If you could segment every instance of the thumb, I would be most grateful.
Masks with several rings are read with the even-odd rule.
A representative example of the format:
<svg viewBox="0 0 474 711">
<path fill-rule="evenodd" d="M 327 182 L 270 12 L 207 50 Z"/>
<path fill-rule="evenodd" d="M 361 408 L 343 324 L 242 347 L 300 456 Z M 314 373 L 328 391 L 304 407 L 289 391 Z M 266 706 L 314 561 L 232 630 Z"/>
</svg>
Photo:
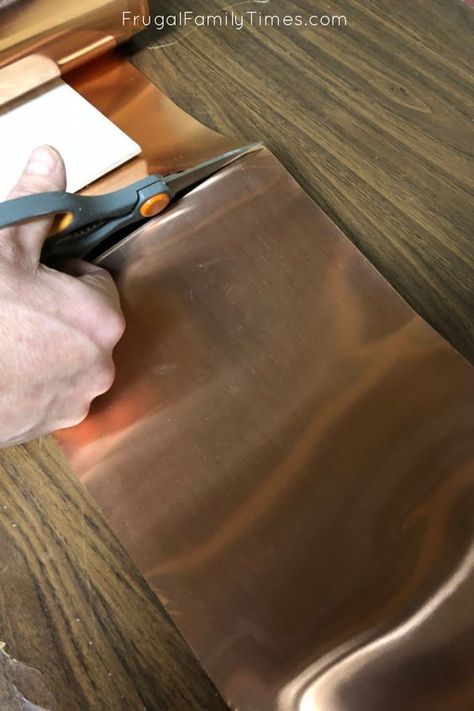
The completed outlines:
<svg viewBox="0 0 474 711">
<path fill-rule="evenodd" d="M 39 146 L 33 151 L 23 172 L 17 184 L 8 195 L 9 199 L 16 198 L 35 193 L 64 190 L 66 185 L 65 167 L 62 158 L 56 150 L 49 146 Z M 52 217 L 43 217 L 20 225 L 15 232 L 15 237 L 27 254 L 31 256 L 34 261 L 39 261 L 43 244 L 52 223 Z"/>
</svg>

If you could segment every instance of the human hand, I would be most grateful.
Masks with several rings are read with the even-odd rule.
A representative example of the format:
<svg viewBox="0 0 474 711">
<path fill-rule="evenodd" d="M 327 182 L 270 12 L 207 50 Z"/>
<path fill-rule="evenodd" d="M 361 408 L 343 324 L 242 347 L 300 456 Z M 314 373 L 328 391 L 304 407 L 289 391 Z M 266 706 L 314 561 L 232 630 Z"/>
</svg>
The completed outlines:
<svg viewBox="0 0 474 711">
<path fill-rule="evenodd" d="M 20 443 L 78 423 L 85 418 L 93 399 L 110 388 L 114 375 L 112 351 L 124 332 L 124 321 L 116 288 L 110 275 L 104 270 L 80 260 L 69 260 L 67 274 L 48 268 L 39 262 L 42 247 L 51 224 L 49 217 L 0 230 L 0 447 Z M 65 169 L 60 156 L 51 148 L 43 146 L 35 149 L 23 174 L 9 197 L 13 198 L 28 194 L 65 189 Z"/>
</svg>

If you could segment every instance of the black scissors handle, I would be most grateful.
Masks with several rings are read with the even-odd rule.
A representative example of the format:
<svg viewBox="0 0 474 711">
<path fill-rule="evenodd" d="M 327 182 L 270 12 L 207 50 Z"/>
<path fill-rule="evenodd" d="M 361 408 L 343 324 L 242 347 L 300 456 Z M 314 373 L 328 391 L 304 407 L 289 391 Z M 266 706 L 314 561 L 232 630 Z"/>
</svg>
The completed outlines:
<svg viewBox="0 0 474 711">
<path fill-rule="evenodd" d="M 59 191 L 27 195 L 0 203 L 0 229 L 9 226 L 46 216 L 55 215 L 56 219 L 44 246 L 42 256 L 43 261 L 70 256 L 83 257 L 110 235 L 121 229 L 160 212 L 167 205 L 171 198 L 171 193 L 162 176 L 154 175 L 143 179 L 121 190 L 98 196 L 85 196 Z"/>
<path fill-rule="evenodd" d="M 59 257 L 88 257 L 102 242 L 115 233 L 121 234 L 121 230 L 160 213 L 175 196 L 195 186 L 241 156 L 261 148 L 262 144 L 252 144 L 233 149 L 182 171 L 164 177 L 158 174 L 149 176 L 115 192 L 97 196 L 83 196 L 60 191 L 28 195 L 0 203 L 0 229 L 44 216 L 55 215 L 55 220 L 42 250 L 42 261 L 51 261 Z"/>
<path fill-rule="evenodd" d="M 64 229 L 69 226 L 70 232 L 94 220 L 104 219 L 109 216 L 117 216 L 125 214 L 131 210 L 136 201 L 136 195 L 123 195 L 123 199 L 109 200 L 112 195 L 98 196 L 81 196 L 65 192 L 57 191 L 29 195 L 9 200 L 0 204 L 0 228 L 17 224 L 41 217 L 52 215 L 66 215 L 69 219 L 64 221 Z"/>
</svg>

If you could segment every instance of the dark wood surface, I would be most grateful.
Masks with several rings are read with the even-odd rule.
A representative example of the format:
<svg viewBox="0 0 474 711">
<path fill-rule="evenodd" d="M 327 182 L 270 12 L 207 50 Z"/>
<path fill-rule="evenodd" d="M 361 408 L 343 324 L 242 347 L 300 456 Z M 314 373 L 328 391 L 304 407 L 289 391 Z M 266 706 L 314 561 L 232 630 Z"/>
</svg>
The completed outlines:
<svg viewBox="0 0 474 711">
<path fill-rule="evenodd" d="M 186 110 L 217 130 L 249 140 L 263 139 L 298 180 L 403 295 L 438 330 L 465 355 L 472 355 L 472 210 L 470 205 L 473 177 L 470 155 L 473 145 L 472 121 L 471 44 L 473 13 L 465 4 L 448 0 L 332 0 L 330 13 L 347 15 L 347 28 L 318 28 L 172 29 L 162 34 L 150 29 L 133 42 L 134 63 Z M 218 709 L 224 706 L 155 598 L 103 520 L 93 503 L 73 478 L 52 439 L 0 452 L 0 641 L 17 662 L 0 653 L 0 698 L 5 709 L 22 709 L 19 694 L 40 705 L 61 711 L 96 709 Z M 323 0 L 271 0 L 266 4 L 239 3 L 234 10 L 252 9 L 273 14 L 321 14 L 329 11 Z M 184 9 L 181 0 L 158 0 L 151 13 L 168 14 Z M 192 5 L 195 13 L 214 13 L 227 4 L 213 0 L 197 0 Z"/>
<path fill-rule="evenodd" d="M 23 711 L 18 694 L 51 711 L 84 711 L 94 709 L 130 711 L 164 709 L 176 710 L 199 709 L 203 711 L 226 708 L 163 610 L 161 606 L 105 523 L 90 498 L 70 473 L 53 440 L 47 437 L 40 442 L 1 451 L 0 460 L 0 641 L 5 643 L 5 651 L 19 662 L 15 663 L 0 652 L 0 708 L 4 711 Z"/>
</svg>

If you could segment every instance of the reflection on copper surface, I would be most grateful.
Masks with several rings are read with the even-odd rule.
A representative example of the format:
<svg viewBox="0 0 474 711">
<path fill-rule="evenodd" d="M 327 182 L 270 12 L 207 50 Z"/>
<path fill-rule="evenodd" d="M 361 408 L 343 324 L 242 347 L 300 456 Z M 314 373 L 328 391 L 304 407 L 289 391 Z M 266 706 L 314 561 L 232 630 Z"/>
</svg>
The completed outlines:
<svg viewBox="0 0 474 711">
<path fill-rule="evenodd" d="M 147 0 L 81 0 L 81 2 L 61 2 L 57 0 L 23 0 L 0 12 L 0 68 L 31 54 L 40 54 L 55 62 L 61 69 L 62 73 L 103 52 L 129 37 L 141 28 L 128 23 L 124 26 L 122 19 L 122 12 L 128 10 L 140 17 L 146 14 Z"/>
<path fill-rule="evenodd" d="M 472 489 L 473 373 L 467 363 L 408 307 L 266 150 L 227 167 L 103 256 L 100 261 L 117 276 L 129 331 L 117 350 L 117 380 L 111 392 L 98 400 L 84 425 L 57 434 L 76 472 L 102 507 L 104 514 L 164 603 L 230 706 L 241 709 L 330 709 L 468 708 L 472 634 L 469 629 L 468 586 L 473 582 L 467 554 L 472 541 L 470 493 Z"/>
<path fill-rule="evenodd" d="M 141 155 L 93 184 L 84 192 L 96 194 L 119 188 L 149 174 L 159 173 L 166 174 L 189 167 L 239 145 L 238 141 L 227 138 L 207 128 L 181 110 L 129 63 L 111 55 L 68 74 L 66 78 L 68 83 L 138 143 L 142 150 Z"/>
<path fill-rule="evenodd" d="M 453 573 L 433 593 L 430 598 L 405 621 L 386 632 L 381 632 L 372 639 L 354 639 L 331 652 L 306 669 L 300 677 L 292 680 L 280 694 L 278 707 L 283 711 L 287 709 L 298 709 L 305 710 L 330 708 L 339 711 L 349 708 L 366 708 L 366 698 L 371 698 L 372 707 L 383 708 L 390 707 L 390 696 L 395 686 L 404 708 L 415 706 L 420 697 L 420 689 L 412 686 L 410 677 L 414 668 L 418 677 L 425 677 L 420 686 L 426 685 L 428 694 L 433 693 L 432 708 L 440 708 L 437 704 L 438 691 L 434 693 L 435 677 L 424 660 L 428 658 L 430 667 L 438 656 L 439 670 L 443 671 L 446 653 L 453 641 L 459 649 L 458 632 L 467 638 L 465 608 L 473 598 L 474 549 L 472 545 Z M 473 689 L 468 687 L 465 694 L 459 694 L 451 700 L 449 708 L 472 708 Z M 447 607 L 449 624 L 439 629 L 439 622 L 443 615 L 443 606 Z"/>
<path fill-rule="evenodd" d="M 53 61 L 40 55 L 30 55 L 0 69 L 0 108 L 15 99 L 20 97 L 29 92 L 38 88 L 59 76 L 59 69 Z"/>
</svg>

